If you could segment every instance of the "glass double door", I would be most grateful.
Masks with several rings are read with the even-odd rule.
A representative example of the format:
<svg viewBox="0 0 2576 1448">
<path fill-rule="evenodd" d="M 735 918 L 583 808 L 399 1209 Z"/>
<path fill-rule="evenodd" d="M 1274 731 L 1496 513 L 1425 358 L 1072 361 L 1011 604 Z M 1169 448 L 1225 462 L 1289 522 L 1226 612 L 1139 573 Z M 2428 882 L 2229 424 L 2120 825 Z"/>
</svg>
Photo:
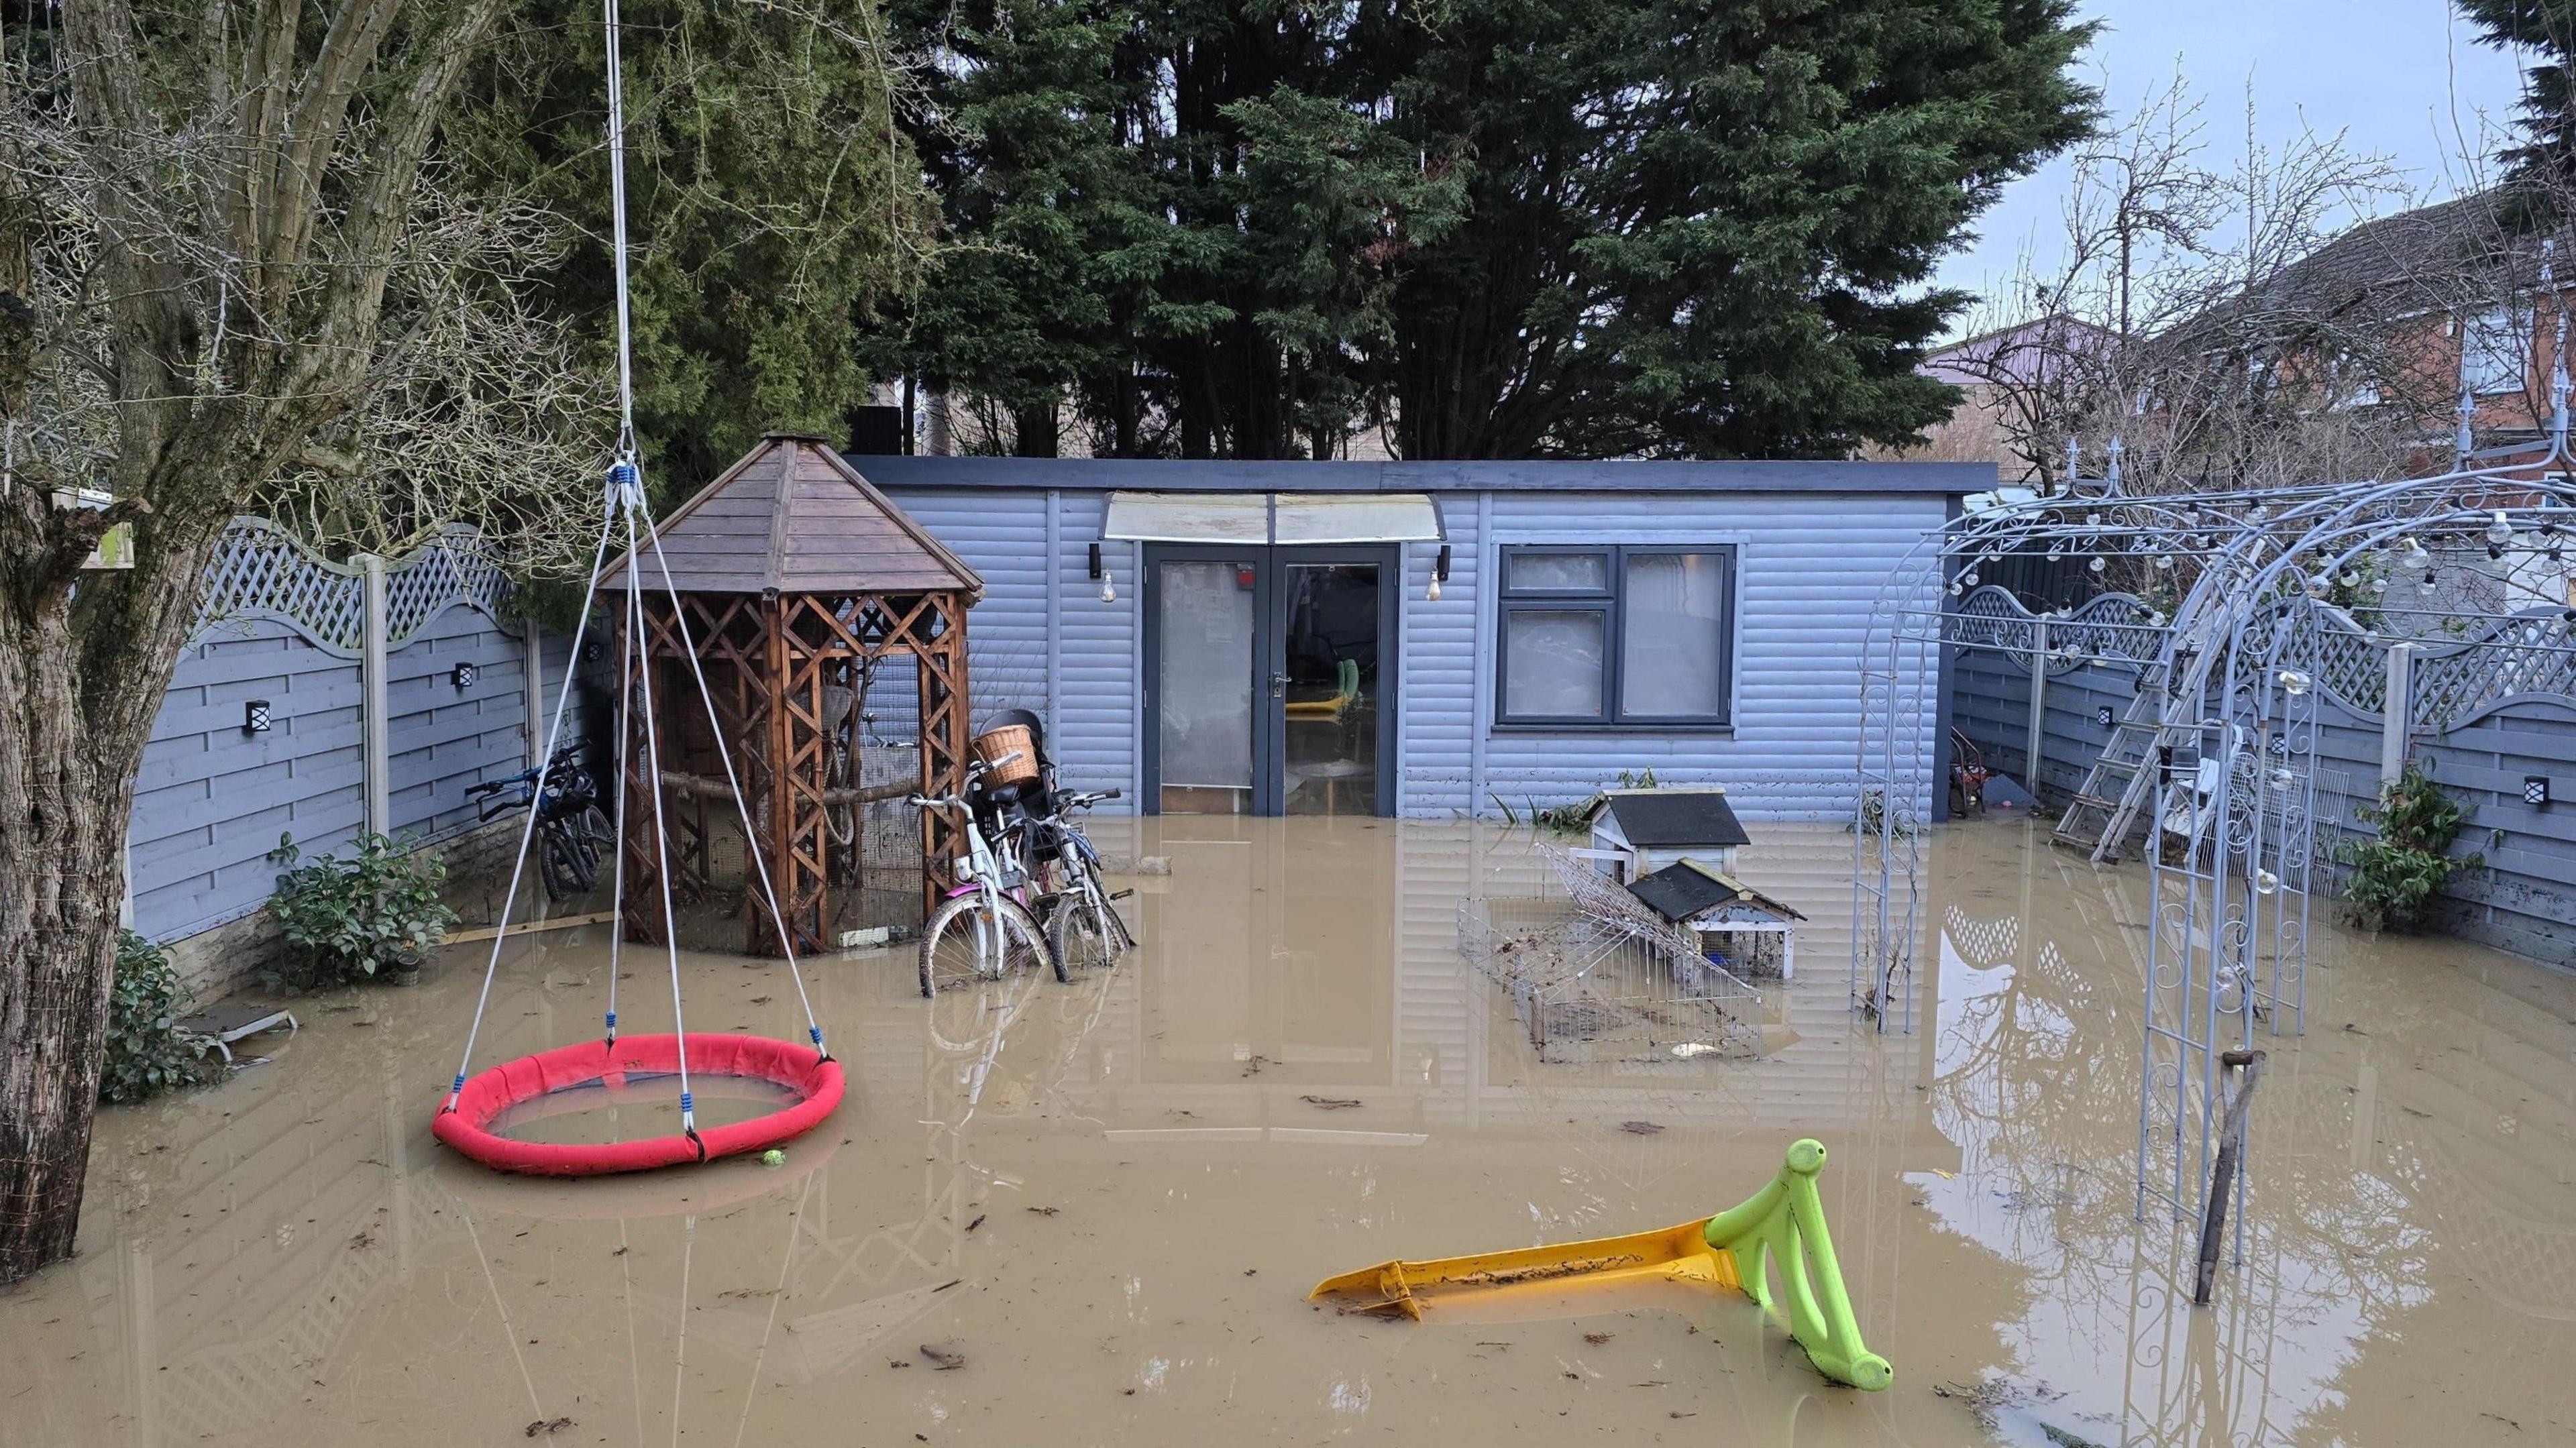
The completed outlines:
<svg viewBox="0 0 2576 1448">
<path fill-rule="evenodd" d="M 1148 808 L 1158 813 L 1377 815 L 1391 805 L 1393 641 L 1399 570 L 1394 546 L 1290 547 L 1151 545 L 1146 553 Z"/>
</svg>

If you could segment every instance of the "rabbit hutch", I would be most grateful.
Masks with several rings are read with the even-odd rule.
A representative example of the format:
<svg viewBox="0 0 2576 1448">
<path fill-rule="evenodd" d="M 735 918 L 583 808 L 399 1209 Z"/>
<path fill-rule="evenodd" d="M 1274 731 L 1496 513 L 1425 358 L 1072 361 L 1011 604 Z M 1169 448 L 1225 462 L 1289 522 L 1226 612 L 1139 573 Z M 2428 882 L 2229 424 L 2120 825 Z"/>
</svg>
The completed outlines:
<svg viewBox="0 0 2576 1448">
<path fill-rule="evenodd" d="M 638 577 L 656 750 L 648 754 L 642 692 L 625 683 L 624 935 L 657 944 L 665 936 L 656 887 L 665 851 L 676 898 L 696 922 L 739 915 L 745 949 L 759 956 L 783 953 L 746 846 L 745 814 L 796 952 L 858 945 L 863 930 L 917 924 L 963 846 L 959 823 L 940 811 L 912 812 L 906 797 L 962 789 L 969 742 L 967 613 L 982 595 L 983 580 L 820 439 L 774 434 L 662 521 Z M 603 574 L 596 602 L 626 627 L 631 557 Z M 736 811 L 727 763 L 742 787 L 746 810 Z M 658 793 L 646 772 L 655 753 L 662 773 Z"/>
</svg>

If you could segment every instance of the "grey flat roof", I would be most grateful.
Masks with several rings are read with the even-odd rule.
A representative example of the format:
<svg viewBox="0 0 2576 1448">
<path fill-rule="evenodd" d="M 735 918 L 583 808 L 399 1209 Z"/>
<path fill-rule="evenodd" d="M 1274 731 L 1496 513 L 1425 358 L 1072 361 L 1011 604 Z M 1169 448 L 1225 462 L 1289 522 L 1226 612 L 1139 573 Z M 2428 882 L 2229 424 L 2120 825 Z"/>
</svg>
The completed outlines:
<svg viewBox="0 0 2576 1448">
<path fill-rule="evenodd" d="M 1773 492 L 1963 496 L 1989 491 L 1998 484 L 1993 463 L 1748 460 L 1693 462 L 1647 461 L 1207 461 L 867 455 L 845 454 L 862 475 L 881 489 L 959 488 L 1164 491 L 1395 492 L 1560 491 L 1613 492 Z"/>
</svg>

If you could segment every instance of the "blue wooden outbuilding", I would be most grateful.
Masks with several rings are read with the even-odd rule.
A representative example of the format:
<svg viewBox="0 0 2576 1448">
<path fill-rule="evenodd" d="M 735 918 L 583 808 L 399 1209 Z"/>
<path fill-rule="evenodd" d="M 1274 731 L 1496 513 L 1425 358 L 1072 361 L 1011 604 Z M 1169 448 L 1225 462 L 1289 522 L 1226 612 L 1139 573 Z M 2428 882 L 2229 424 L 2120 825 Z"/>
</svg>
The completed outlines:
<svg viewBox="0 0 2576 1448">
<path fill-rule="evenodd" d="M 1995 486 L 1991 464 L 1794 461 L 1674 462 L 1263 462 L 852 456 L 849 461 L 986 580 L 971 628 L 972 691 L 978 716 L 1016 705 L 1040 711 L 1069 785 L 1121 789 L 1147 812 L 1316 813 L 1459 817 L 1580 801 L 1627 771 L 1668 785 L 1719 784 L 1750 818 L 1838 818 L 1849 810 L 1863 714 L 1857 668 L 1864 632 L 1899 565 L 1967 496 Z M 1929 749 L 1948 737 L 1947 722 L 1918 732 Z"/>
</svg>

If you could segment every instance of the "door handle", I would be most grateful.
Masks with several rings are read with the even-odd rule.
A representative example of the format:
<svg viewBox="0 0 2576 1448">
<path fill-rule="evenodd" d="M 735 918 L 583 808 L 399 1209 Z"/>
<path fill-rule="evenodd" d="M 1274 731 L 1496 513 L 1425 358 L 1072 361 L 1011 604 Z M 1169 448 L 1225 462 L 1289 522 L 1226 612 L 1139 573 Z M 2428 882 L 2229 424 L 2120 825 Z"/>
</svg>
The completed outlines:
<svg viewBox="0 0 2576 1448">
<path fill-rule="evenodd" d="M 1276 673 L 1269 676 L 1269 684 L 1272 697 L 1277 698 L 1284 697 L 1284 689 L 1289 678 L 1284 674 Z"/>
</svg>

